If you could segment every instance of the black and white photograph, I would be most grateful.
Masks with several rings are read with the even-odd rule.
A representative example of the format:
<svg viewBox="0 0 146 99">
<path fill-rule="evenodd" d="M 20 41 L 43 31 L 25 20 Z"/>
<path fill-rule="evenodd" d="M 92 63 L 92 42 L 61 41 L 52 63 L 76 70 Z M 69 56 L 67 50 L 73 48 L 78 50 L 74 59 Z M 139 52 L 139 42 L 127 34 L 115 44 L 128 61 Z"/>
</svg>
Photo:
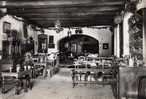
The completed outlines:
<svg viewBox="0 0 146 99">
<path fill-rule="evenodd" d="M 0 99 L 146 99 L 146 0 L 0 0 Z"/>
</svg>

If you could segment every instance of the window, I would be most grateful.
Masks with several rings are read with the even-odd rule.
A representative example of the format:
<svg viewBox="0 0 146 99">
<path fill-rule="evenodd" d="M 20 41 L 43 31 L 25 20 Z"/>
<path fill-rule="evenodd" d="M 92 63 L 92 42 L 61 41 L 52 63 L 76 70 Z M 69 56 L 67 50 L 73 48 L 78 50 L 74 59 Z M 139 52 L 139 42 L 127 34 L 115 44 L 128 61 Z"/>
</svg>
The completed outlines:
<svg viewBox="0 0 146 99">
<path fill-rule="evenodd" d="M 49 44 L 54 44 L 54 36 L 49 36 Z"/>
<path fill-rule="evenodd" d="M 11 27 L 11 23 L 7 22 L 4 22 L 3 25 L 3 33 L 7 33 L 10 32 Z"/>
<path fill-rule="evenodd" d="M 54 40 L 54 36 L 50 35 L 52 36 L 49 36 L 49 43 L 48 47 L 51 48 L 55 48 Z"/>
</svg>

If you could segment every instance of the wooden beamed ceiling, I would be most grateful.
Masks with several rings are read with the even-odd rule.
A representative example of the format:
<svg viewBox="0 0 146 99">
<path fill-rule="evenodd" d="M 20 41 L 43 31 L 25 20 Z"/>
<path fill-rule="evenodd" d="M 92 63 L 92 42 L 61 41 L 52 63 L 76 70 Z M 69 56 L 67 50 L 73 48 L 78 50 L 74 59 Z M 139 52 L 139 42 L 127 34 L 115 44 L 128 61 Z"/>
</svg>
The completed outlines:
<svg viewBox="0 0 146 99">
<path fill-rule="evenodd" d="M 114 17 L 120 13 L 124 7 L 125 3 L 125 0 L 22 0 L 24 1 L 16 0 L 7 0 L 3 1 L 0 1 L 0 8 L 7 8 L 7 13 L 13 15 L 15 15 L 19 17 L 22 17 L 27 20 L 30 21 L 36 25 L 46 28 L 55 26 L 56 19 L 60 21 L 62 26 L 65 27 L 74 26 L 78 27 L 79 26 L 86 26 L 105 25 L 113 25 L 113 23 Z"/>
</svg>

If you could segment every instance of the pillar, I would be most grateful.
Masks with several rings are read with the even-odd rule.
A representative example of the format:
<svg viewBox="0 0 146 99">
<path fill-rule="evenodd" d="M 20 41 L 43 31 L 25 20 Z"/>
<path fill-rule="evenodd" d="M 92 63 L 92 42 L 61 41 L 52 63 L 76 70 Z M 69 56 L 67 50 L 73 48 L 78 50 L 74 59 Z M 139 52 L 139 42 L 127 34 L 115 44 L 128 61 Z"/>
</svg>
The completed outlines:
<svg viewBox="0 0 146 99">
<path fill-rule="evenodd" d="M 117 27 L 117 57 L 120 57 L 120 24 L 118 24 Z"/>
<path fill-rule="evenodd" d="M 128 55 L 130 55 L 129 40 L 129 33 L 128 30 L 129 32 L 129 28 L 128 21 L 129 19 L 133 14 L 129 12 L 126 12 L 124 16 L 123 23 L 123 56 Z"/>
<path fill-rule="evenodd" d="M 146 8 L 144 8 L 143 11 L 143 60 L 145 64 L 146 67 Z"/>
<path fill-rule="evenodd" d="M 117 24 L 114 29 L 114 54 L 115 56 L 120 57 L 120 26 L 121 25 Z"/>
<path fill-rule="evenodd" d="M 114 56 L 117 56 L 117 27 L 115 27 L 114 30 Z"/>
</svg>

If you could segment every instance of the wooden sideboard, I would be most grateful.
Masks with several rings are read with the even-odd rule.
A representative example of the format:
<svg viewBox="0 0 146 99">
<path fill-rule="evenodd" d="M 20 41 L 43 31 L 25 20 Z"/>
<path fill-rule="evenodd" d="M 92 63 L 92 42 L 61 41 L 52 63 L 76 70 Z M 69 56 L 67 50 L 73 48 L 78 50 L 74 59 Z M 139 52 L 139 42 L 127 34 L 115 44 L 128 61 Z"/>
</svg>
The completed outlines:
<svg viewBox="0 0 146 99">
<path fill-rule="evenodd" d="M 146 99 L 146 67 L 130 67 L 126 66 L 128 67 L 120 67 L 119 70 L 119 99 L 125 98 L 127 99 L 131 98 L 129 99 Z"/>
</svg>

